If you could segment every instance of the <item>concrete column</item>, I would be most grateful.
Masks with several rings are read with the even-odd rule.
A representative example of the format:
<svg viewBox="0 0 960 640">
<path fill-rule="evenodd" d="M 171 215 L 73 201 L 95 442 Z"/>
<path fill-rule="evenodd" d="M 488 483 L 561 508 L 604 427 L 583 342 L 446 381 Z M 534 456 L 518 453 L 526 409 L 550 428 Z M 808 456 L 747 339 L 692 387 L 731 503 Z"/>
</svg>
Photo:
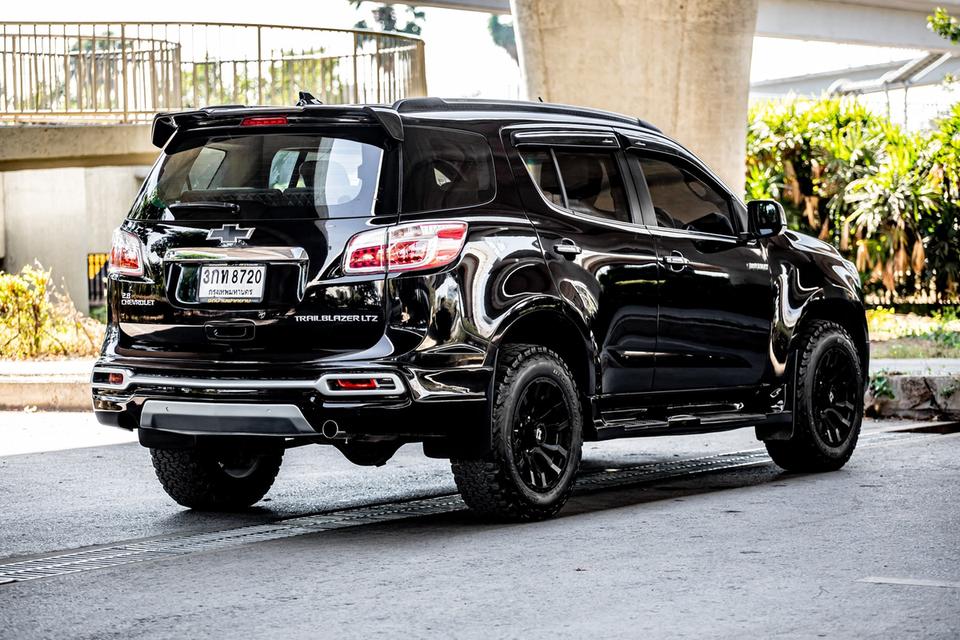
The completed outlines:
<svg viewBox="0 0 960 640">
<path fill-rule="evenodd" d="M 520 56 L 529 98 L 601 108 L 641 117 L 658 126 L 708 163 L 735 192 L 740 193 L 744 184 L 745 138 L 751 54 L 759 0 L 510 0 L 517 25 Z"/>
<path fill-rule="evenodd" d="M 6 256 L 6 236 L 5 232 L 6 228 L 5 217 L 5 206 L 3 173 L 0 171 L 0 267 L 2 267 L 3 261 Z"/>
</svg>

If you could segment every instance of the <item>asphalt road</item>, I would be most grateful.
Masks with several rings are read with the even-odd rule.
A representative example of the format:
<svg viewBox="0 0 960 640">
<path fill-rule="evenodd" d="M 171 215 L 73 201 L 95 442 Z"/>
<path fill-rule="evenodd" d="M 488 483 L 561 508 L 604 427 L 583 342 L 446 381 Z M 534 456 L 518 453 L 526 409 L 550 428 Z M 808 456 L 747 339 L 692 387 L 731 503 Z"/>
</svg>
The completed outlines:
<svg viewBox="0 0 960 640">
<path fill-rule="evenodd" d="M 0 585 L 0 638 L 469 637 L 623 637 L 958 638 L 960 627 L 960 433 L 876 433 L 892 425 L 871 423 L 861 448 L 843 471 L 819 476 L 784 474 L 756 455 L 708 457 L 758 448 L 751 431 L 587 445 L 583 487 L 556 520 L 524 525 L 492 525 L 479 522 L 450 499 L 398 502 L 451 494 L 453 486 L 446 463 L 423 458 L 416 447 L 406 447 L 385 468 L 354 468 L 332 449 L 312 447 L 290 450 L 269 501 L 246 513 L 230 516 L 191 513 L 170 502 L 155 483 L 146 451 L 131 443 L 0 456 L 0 566 L 32 559 L 48 567 L 49 576 Z M 82 548 L 84 553 L 144 553 L 133 563 L 54 576 L 67 551 Z M 30 419 L 84 428 L 80 415 L 47 414 Z M 731 467 L 705 474 L 685 474 L 706 458 Z M 0 414 L 0 455 L 4 449 L 4 429 L 18 414 Z M 385 507 L 349 512 L 350 507 L 385 503 Z M 654 475 L 630 475 L 641 468 Z"/>
</svg>

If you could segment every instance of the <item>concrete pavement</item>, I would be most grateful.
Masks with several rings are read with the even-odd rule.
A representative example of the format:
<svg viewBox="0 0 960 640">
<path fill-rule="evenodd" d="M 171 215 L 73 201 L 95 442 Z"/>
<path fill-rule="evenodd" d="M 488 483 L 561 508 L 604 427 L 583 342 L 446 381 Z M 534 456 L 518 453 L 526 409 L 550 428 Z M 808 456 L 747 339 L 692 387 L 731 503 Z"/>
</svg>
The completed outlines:
<svg viewBox="0 0 960 640">
<path fill-rule="evenodd" d="M 339 529 L 0 586 L 0 638 L 305 637 L 626 637 L 955 638 L 960 634 L 960 511 L 957 496 L 959 434 L 876 433 L 892 425 L 870 422 L 861 448 L 843 471 L 822 475 L 788 475 L 767 463 L 691 477 L 679 476 L 576 495 L 557 520 L 525 525 L 488 525 L 459 510 Z M 133 443 L 0 458 L 1 556 L 32 557 L 87 545 L 270 522 L 348 505 L 446 493 L 453 489 L 445 463 L 423 458 L 411 447 L 382 469 L 351 467 L 331 449 L 314 447 L 291 450 L 269 502 L 242 515 L 197 515 L 168 502 L 153 479 L 147 455 Z M 749 430 L 714 435 L 632 440 L 589 445 L 584 457 L 587 474 L 645 463 L 664 464 L 693 457 L 758 447 Z"/>
</svg>

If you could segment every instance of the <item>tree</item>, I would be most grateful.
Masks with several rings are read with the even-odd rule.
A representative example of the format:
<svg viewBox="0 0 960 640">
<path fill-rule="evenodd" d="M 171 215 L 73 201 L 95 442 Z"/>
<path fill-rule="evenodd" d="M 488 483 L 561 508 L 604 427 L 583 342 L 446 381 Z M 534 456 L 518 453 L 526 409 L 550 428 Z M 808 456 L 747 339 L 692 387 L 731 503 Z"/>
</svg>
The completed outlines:
<svg viewBox="0 0 960 640">
<path fill-rule="evenodd" d="M 928 17 L 928 27 L 940 36 L 950 41 L 955 44 L 960 43 L 960 22 L 943 9 L 938 7 L 934 13 Z"/>
<path fill-rule="evenodd" d="M 818 100 L 798 98 L 760 102 L 751 107 L 748 134 L 747 195 L 751 198 L 775 197 L 785 205 L 791 227 L 830 242 L 857 265 L 868 292 L 888 302 L 934 291 L 939 302 L 956 299 L 960 270 L 960 104 L 931 131 L 909 133 L 850 98 L 825 97 Z"/>
<path fill-rule="evenodd" d="M 373 19 L 379 27 L 379 31 L 404 33 L 417 36 L 421 34 L 422 28 L 421 24 L 425 18 L 425 13 L 414 6 L 406 5 L 407 19 L 401 27 L 396 10 L 392 3 L 386 3 L 374 8 L 372 12 Z M 366 19 L 355 23 L 355 29 L 371 29 Z M 350 4 L 359 9 L 366 0 L 350 0 Z"/>
<path fill-rule="evenodd" d="M 493 40 L 496 45 L 506 50 L 516 63 L 518 60 L 518 53 L 515 30 L 513 24 L 502 21 L 500 16 L 493 14 L 489 18 L 488 25 L 488 29 Z"/>
</svg>

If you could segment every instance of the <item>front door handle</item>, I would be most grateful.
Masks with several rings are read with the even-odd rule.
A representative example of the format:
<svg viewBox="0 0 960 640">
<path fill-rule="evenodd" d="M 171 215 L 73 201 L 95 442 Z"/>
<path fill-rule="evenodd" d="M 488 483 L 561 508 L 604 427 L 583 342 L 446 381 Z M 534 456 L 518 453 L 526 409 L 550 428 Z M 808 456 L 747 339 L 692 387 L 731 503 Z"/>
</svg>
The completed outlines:
<svg viewBox="0 0 960 640">
<path fill-rule="evenodd" d="M 663 262 L 673 271 L 682 271 L 686 266 L 690 264 L 690 260 L 685 257 L 681 252 L 674 250 L 670 254 L 663 257 Z"/>
<path fill-rule="evenodd" d="M 558 243 L 554 245 L 554 251 L 558 254 L 565 257 L 569 260 L 573 260 L 574 257 L 582 253 L 582 249 L 570 239 L 564 238 Z"/>
</svg>

